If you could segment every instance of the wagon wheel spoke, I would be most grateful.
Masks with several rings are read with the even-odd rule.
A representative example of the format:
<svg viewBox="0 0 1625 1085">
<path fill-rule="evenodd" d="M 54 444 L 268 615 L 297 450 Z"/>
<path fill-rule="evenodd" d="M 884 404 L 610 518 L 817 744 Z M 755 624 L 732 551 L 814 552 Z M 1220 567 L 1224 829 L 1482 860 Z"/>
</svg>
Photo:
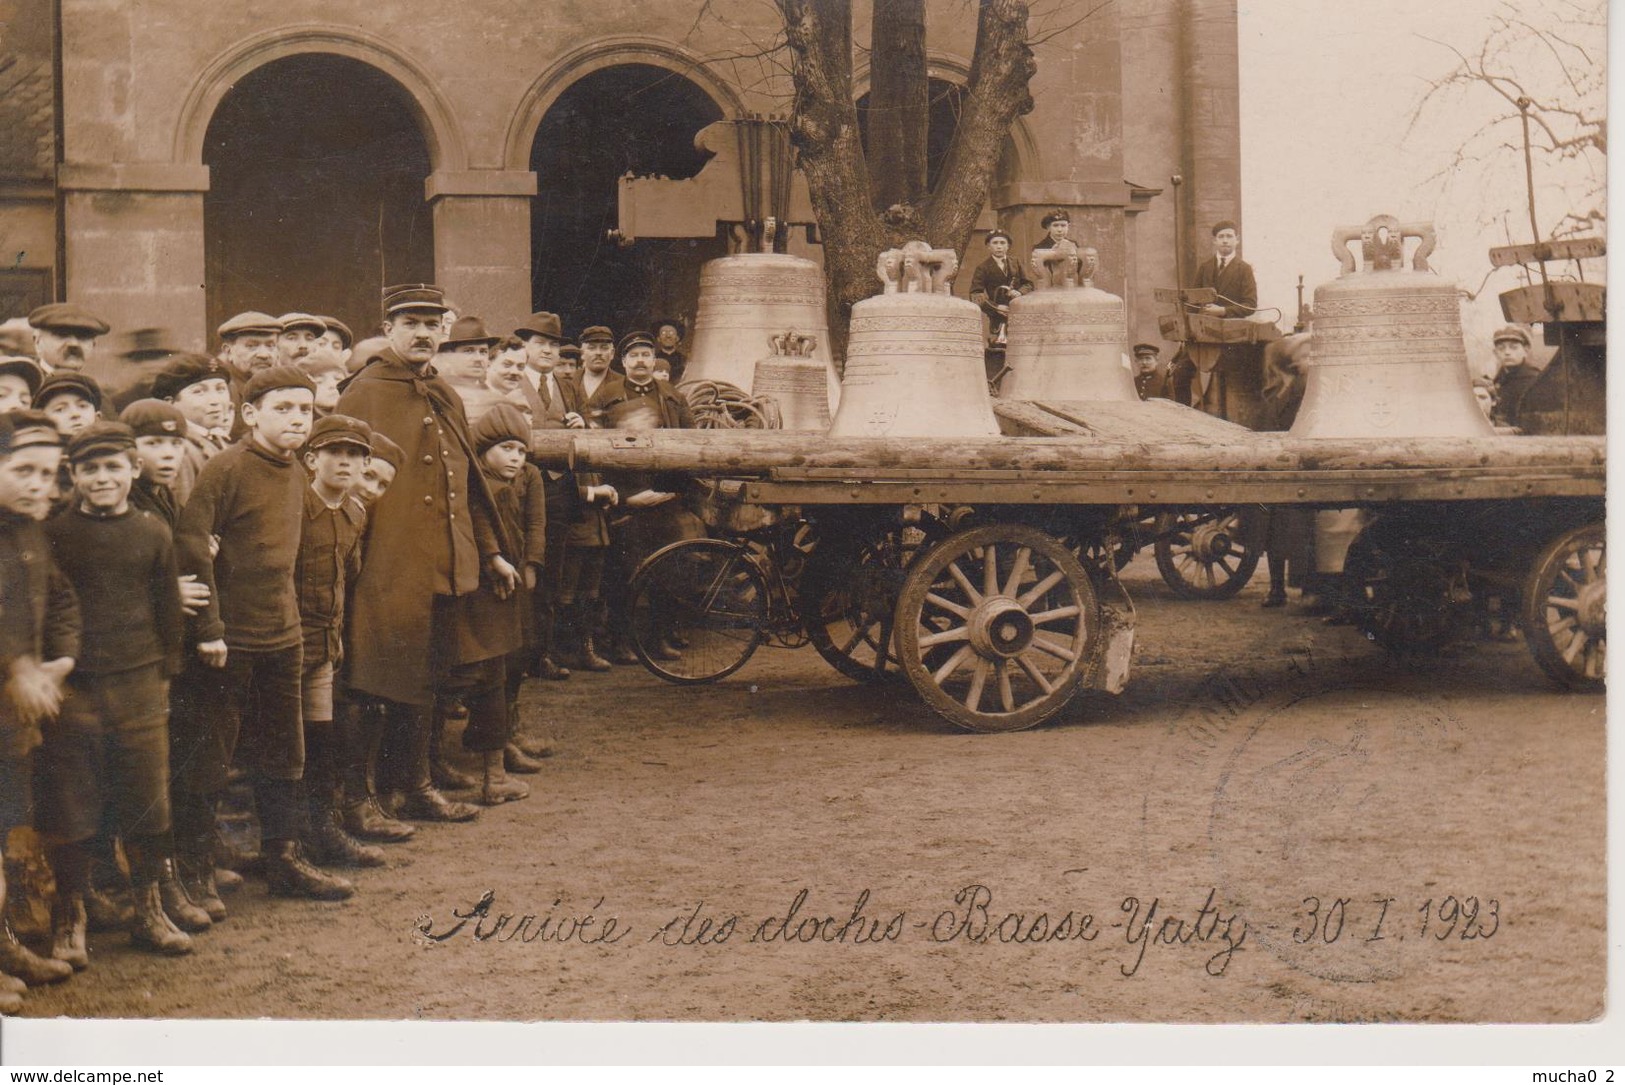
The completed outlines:
<svg viewBox="0 0 1625 1085">
<path fill-rule="evenodd" d="M 948 565 L 947 571 L 965 594 L 973 606 L 981 602 L 983 597 L 971 583 L 959 566 L 958 559 Z"/>
<path fill-rule="evenodd" d="M 1201 566 L 1207 589 L 1211 590 L 1216 586 L 1216 582 L 1212 564 L 1204 564 Z"/>
<path fill-rule="evenodd" d="M 1046 695 L 1050 694 L 1053 690 L 1053 685 L 1049 680 L 1028 658 L 1029 652 L 1024 652 L 1016 658 L 1016 662 L 1031 681 Z"/>
<path fill-rule="evenodd" d="M 1001 706 L 1005 712 L 1013 712 L 1015 707 L 1008 665 L 1002 660 L 997 670 L 997 680 Z"/>
<path fill-rule="evenodd" d="M 970 608 L 955 603 L 935 593 L 927 593 L 926 601 L 961 618 L 967 618 L 970 612 Z"/>
<path fill-rule="evenodd" d="M 995 545 L 990 543 L 983 549 L 983 598 L 999 594 L 999 588 L 997 572 L 997 549 Z"/>
<path fill-rule="evenodd" d="M 1065 662 L 1075 662 L 1079 656 L 1067 646 L 1055 643 L 1046 638 L 1035 634 L 1031 642 L 1033 647 Z"/>
<path fill-rule="evenodd" d="M 979 658 L 976 663 L 969 689 L 963 701 L 965 707 L 973 711 L 979 710 L 989 671 L 993 669 L 993 661 L 983 658 Z"/>
<path fill-rule="evenodd" d="M 1044 625 L 1064 618 L 1077 617 L 1081 612 L 1081 608 L 1076 605 L 1069 605 L 1029 615 L 1034 625 Z"/>
<path fill-rule="evenodd" d="M 1002 594 L 1013 597 L 1022 579 L 1029 571 L 1032 553 L 1031 547 L 1021 547 L 1017 551 L 1009 576 L 1003 589 Z"/>
<path fill-rule="evenodd" d="M 1579 607 L 1579 602 L 1576 598 L 1548 595 L 1545 601 L 1548 607 L 1574 611 L 1578 611 Z"/>
<path fill-rule="evenodd" d="M 1567 646 L 1562 653 L 1564 659 L 1573 667 L 1580 653 L 1585 647 L 1589 639 L 1587 634 L 1582 630 L 1576 630 L 1573 637 L 1569 641 Z"/>
<path fill-rule="evenodd" d="M 969 660 L 976 654 L 974 649 L 968 643 L 959 649 L 939 668 L 931 676 L 939 686 L 962 667 Z"/>
<path fill-rule="evenodd" d="M 1042 579 L 1032 588 L 1016 600 L 1022 607 L 1029 607 L 1057 584 L 1065 578 L 1065 574 L 1061 569 L 1057 569 Z"/>
<path fill-rule="evenodd" d="M 920 638 L 919 646 L 923 649 L 942 644 L 966 640 L 969 636 L 969 629 L 963 625 L 951 629 Z"/>
</svg>

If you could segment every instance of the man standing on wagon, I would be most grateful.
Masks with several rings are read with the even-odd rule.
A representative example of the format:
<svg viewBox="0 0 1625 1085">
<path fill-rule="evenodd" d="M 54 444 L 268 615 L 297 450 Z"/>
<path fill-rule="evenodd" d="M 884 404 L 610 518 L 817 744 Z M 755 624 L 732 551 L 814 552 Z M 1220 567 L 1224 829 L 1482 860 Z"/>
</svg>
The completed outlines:
<svg viewBox="0 0 1625 1085">
<path fill-rule="evenodd" d="M 519 576 L 507 555 L 514 555 L 480 470 L 460 397 L 430 366 L 443 337 L 442 319 L 448 308 L 438 287 L 422 284 L 385 289 L 383 326 L 390 345 L 349 380 L 336 410 L 366 422 L 407 452 L 393 484 L 373 508 L 365 558 L 351 602 L 348 686 L 353 692 L 382 702 L 405 763 L 396 781 L 406 792 L 400 815 L 418 820 L 463 821 L 477 816 L 477 807 L 448 800 L 429 780 L 429 750 L 436 688 L 448 682 L 455 667 L 507 654 L 520 646 L 470 626 L 470 603 L 479 587 L 482 569 L 501 592 L 515 590 Z"/>
</svg>

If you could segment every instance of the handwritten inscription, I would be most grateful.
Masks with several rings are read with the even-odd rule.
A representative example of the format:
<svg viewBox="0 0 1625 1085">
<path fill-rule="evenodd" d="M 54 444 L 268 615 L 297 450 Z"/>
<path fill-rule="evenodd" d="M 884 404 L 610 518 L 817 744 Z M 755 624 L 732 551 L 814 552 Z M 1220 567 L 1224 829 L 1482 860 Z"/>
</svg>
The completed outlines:
<svg viewBox="0 0 1625 1085">
<path fill-rule="evenodd" d="M 1078 904 L 1062 908 L 1012 906 L 988 885 L 973 882 L 954 891 L 939 908 L 914 911 L 881 905 L 868 887 L 847 898 L 851 903 L 832 909 L 818 905 L 812 888 L 798 888 L 785 907 L 764 914 L 739 911 L 702 900 L 634 922 L 606 910 L 604 897 L 585 908 L 568 907 L 560 896 L 544 909 L 508 911 L 497 907 L 495 890 L 487 890 L 470 905 L 453 907 L 443 922 L 426 915 L 417 918 L 411 934 L 421 944 L 438 947 L 455 942 L 613 947 L 724 948 L 745 951 L 752 947 L 805 945 L 871 947 L 888 945 L 1061 947 L 1082 944 L 1111 953 L 1123 978 L 1138 976 L 1149 957 L 1180 956 L 1212 978 L 1223 978 L 1248 946 L 1248 919 L 1223 901 L 1215 887 L 1185 901 L 1136 893 L 1115 897 L 1105 910 Z M 1405 936 L 1399 929 L 1401 909 L 1411 914 L 1403 929 L 1428 940 L 1487 940 L 1500 929 L 1501 905 L 1496 899 L 1454 895 L 1406 904 L 1399 895 L 1371 897 L 1305 895 L 1288 919 L 1297 944 L 1380 941 Z"/>
</svg>

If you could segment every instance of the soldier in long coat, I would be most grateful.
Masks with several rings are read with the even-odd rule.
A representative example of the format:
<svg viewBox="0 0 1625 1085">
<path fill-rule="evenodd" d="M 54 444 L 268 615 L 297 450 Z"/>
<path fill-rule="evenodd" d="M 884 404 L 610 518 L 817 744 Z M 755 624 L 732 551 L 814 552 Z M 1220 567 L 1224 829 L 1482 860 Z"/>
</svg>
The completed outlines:
<svg viewBox="0 0 1625 1085">
<path fill-rule="evenodd" d="M 364 421 L 402 447 L 406 454 L 393 484 L 373 508 L 363 567 L 350 605 L 351 636 L 347 681 L 351 692 L 382 701 L 406 764 L 396 780 L 407 791 L 402 815 L 425 820 L 469 820 L 478 810 L 470 805 L 450 802 L 432 785 L 429 774 L 429 749 L 435 688 L 446 681 L 453 667 L 504 655 L 520 647 L 517 637 L 472 625 L 469 603 L 483 578 L 511 592 L 518 576 L 508 556 L 517 553 L 494 513 L 494 503 L 480 471 L 460 398 L 429 364 L 440 342 L 439 320 L 447 308 L 437 287 L 393 287 L 385 293 L 385 330 L 391 344 L 347 382 L 336 410 Z"/>
</svg>

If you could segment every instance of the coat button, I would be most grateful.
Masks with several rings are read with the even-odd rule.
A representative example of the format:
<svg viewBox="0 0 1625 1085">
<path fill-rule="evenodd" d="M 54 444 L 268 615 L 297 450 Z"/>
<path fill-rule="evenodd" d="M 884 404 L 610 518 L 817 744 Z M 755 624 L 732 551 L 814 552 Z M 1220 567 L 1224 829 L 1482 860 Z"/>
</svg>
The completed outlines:
<svg viewBox="0 0 1625 1085">
<path fill-rule="evenodd" d="M 433 424 L 434 420 L 432 416 L 425 416 L 422 423 L 426 426 Z"/>
<path fill-rule="evenodd" d="M 426 464 L 432 464 L 434 458 L 430 455 L 425 455 L 423 458 L 423 462 Z"/>
<path fill-rule="evenodd" d="M 433 500 L 432 495 L 425 495 L 423 500 L 426 505 L 432 504 Z"/>
</svg>

